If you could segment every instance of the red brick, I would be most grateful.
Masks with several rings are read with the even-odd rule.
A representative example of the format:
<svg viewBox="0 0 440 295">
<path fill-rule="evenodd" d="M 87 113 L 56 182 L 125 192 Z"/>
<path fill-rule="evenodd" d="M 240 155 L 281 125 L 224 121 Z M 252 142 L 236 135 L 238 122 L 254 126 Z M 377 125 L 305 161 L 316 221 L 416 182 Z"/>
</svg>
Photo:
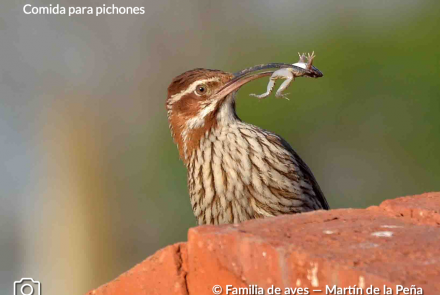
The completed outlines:
<svg viewBox="0 0 440 295">
<path fill-rule="evenodd" d="M 425 194 L 398 198 L 384 201 L 379 207 L 394 216 L 412 219 L 412 221 L 421 224 L 426 224 L 440 226 L 440 193 L 435 192 L 433 193 L 427 193 Z"/>
<path fill-rule="evenodd" d="M 206 226 L 191 229 L 188 242 L 189 266 L 189 276 L 198 269 L 204 269 L 211 279 L 207 279 L 208 275 L 201 276 L 197 283 L 198 290 L 205 290 L 217 283 L 215 274 L 208 271 L 214 264 L 216 269 L 227 270 L 228 276 L 240 281 L 240 285 L 256 284 L 265 288 L 272 284 L 282 288 L 299 286 L 324 288 L 326 285 L 344 287 L 362 284 L 367 287 L 372 285 L 383 288 L 384 283 L 389 286 L 402 285 L 409 287 L 414 284 L 425 289 L 425 294 L 439 294 L 440 263 L 440 232 L 438 228 L 415 224 L 388 216 L 378 211 L 343 209 L 326 212 L 322 211 L 246 222 L 237 226 L 224 226 L 220 227 Z M 380 237 L 380 232 L 392 232 L 392 237 Z M 192 282 L 189 286 L 190 294 L 192 289 Z M 234 284 L 230 280 L 225 283 Z M 195 294 L 211 294 L 207 292 Z"/>
<path fill-rule="evenodd" d="M 87 293 L 87 295 L 114 295 L 118 294 L 155 295 L 169 294 L 178 295 L 188 295 L 186 283 L 186 247 L 185 243 L 174 244 L 160 250 L 139 264 L 109 283 Z"/>
</svg>

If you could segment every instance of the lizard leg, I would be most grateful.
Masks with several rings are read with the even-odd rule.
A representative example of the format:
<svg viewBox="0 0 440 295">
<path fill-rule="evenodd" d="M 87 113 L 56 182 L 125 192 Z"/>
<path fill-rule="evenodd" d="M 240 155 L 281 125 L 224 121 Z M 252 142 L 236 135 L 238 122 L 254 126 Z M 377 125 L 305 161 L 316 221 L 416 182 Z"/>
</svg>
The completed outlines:
<svg viewBox="0 0 440 295">
<path fill-rule="evenodd" d="M 293 74 L 289 72 L 290 73 L 282 78 L 286 79 L 281 85 L 277 91 L 276 92 L 275 96 L 278 98 L 283 98 L 288 99 L 286 95 L 288 94 L 283 94 L 283 91 L 287 89 L 287 88 L 293 80 L 294 82 L 294 76 Z"/>
<path fill-rule="evenodd" d="M 269 96 L 272 91 L 275 84 L 276 77 L 274 79 L 272 75 L 267 86 L 267 91 L 264 93 L 259 95 L 255 94 L 250 94 L 250 96 L 256 97 L 260 99 L 267 98 L 265 97 Z"/>
</svg>

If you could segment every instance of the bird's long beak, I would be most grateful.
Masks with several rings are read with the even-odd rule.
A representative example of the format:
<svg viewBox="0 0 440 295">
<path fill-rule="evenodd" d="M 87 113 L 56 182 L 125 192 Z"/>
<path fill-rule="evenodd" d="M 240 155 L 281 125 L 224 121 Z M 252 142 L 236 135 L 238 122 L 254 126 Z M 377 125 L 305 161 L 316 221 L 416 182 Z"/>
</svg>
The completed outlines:
<svg viewBox="0 0 440 295">
<path fill-rule="evenodd" d="M 270 76 L 272 75 L 274 71 L 263 71 L 265 72 L 260 72 L 238 76 L 236 76 L 233 78 L 222 87 L 214 96 L 215 100 L 223 98 L 232 93 L 238 90 L 240 87 L 249 82 L 263 77 Z"/>
<path fill-rule="evenodd" d="M 270 76 L 278 69 L 283 68 L 294 68 L 299 71 L 303 71 L 305 76 L 314 77 L 318 76 L 314 76 L 318 72 L 305 69 L 291 64 L 279 63 L 270 63 L 268 64 L 263 64 L 251 67 L 235 73 L 233 78 L 228 82 L 214 95 L 214 99 L 220 99 L 225 97 L 231 93 L 238 90 L 240 87 L 249 82 L 263 77 Z M 268 69 L 273 69 L 265 72 Z M 323 75 L 318 70 L 319 74 Z"/>
</svg>

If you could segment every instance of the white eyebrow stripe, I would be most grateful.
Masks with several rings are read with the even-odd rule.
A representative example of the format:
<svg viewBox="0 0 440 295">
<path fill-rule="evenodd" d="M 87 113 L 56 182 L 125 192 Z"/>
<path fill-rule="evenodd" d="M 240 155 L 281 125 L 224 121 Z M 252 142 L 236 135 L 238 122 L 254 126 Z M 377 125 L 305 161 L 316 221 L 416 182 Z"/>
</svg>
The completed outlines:
<svg viewBox="0 0 440 295">
<path fill-rule="evenodd" d="M 169 104 L 173 104 L 178 101 L 184 96 L 194 91 L 197 85 L 200 84 L 201 84 L 214 81 L 218 82 L 221 80 L 217 77 L 213 77 L 213 78 L 198 80 L 189 85 L 187 88 L 179 93 L 172 95 L 169 100 Z"/>
</svg>

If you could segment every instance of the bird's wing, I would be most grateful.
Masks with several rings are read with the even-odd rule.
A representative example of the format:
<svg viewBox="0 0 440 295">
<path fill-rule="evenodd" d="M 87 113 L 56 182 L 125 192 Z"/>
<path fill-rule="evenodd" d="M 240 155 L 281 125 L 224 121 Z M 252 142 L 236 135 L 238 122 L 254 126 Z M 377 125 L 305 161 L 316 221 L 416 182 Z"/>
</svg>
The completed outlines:
<svg viewBox="0 0 440 295">
<path fill-rule="evenodd" d="M 313 174 L 309 167 L 306 164 L 293 149 L 288 142 L 283 139 L 282 137 L 278 136 L 277 136 L 282 146 L 291 153 L 295 160 L 298 164 L 300 169 L 303 174 L 305 179 L 311 184 L 316 197 L 322 208 L 326 210 L 330 209 L 329 205 Z"/>
</svg>

